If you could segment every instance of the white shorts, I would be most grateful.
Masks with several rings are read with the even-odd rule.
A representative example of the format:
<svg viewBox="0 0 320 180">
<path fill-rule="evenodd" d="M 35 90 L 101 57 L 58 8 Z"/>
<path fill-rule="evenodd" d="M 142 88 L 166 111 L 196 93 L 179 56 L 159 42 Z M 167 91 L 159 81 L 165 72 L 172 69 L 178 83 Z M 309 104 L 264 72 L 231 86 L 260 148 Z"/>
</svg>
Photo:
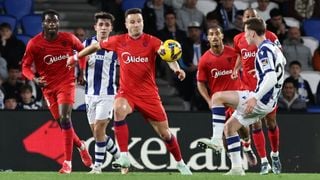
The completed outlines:
<svg viewBox="0 0 320 180">
<path fill-rule="evenodd" d="M 247 115 L 245 113 L 246 105 L 245 103 L 248 98 L 252 97 L 254 93 L 253 92 L 245 91 L 237 91 L 238 93 L 239 99 L 239 103 L 236 109 L 232 115 L 235 118 L 243 125 L 246 126 L 248 126 L 258 121 L 269 113 L 272 112 L 275 107 L 275 102 L 271 100 L 270 101 L 268 104 L 265 104 L 260 101 L 257 101 L 257 105 L 254 108 L 252 113 Z"/>
<path fill-rule="evenodd" d="M 111 119 L 113 116 L 113 105 L 115 97 L 114 95 L 106 95 L 102 96 L 90 95 L 85 95 L 85 99 L 87 115 L 88 120 L 89 124 L 95 124 L 97 120 L 102 120 Z"/>
</svg>

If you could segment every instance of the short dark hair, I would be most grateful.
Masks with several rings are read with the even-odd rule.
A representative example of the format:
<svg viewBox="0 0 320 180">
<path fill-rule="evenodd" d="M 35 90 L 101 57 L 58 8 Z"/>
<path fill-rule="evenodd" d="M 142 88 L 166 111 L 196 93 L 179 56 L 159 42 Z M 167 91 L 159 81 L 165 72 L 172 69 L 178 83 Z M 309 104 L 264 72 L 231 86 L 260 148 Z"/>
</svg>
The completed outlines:
<svg viewBox="0 0 320 180">
<path fill-rule="evenodd" d="M 42 14 L 42 21 L 46 20 L 45 19 L 45 16 L 48 15 L 55 15 L 59 18 L 57 19 L 60 19 L 60 17 L 59 13 L 55 10 L 51 9 L 49 9 L 45 10 Z"/>
<path fill-rule="evenodd" d="M 270 12 L 269 14 L 271 18 L 274 17 L 278 16 L 282 16 L 282 15 L 281 11 L 277 8 L 273 8 Z"/>
<path fill-rule="evenodd" d="M 98 19 L 109 19 L 111 21 L 112 25 L 113 23 L 115 19 L 115 18 L 112 14 L 105 12 L 102 11 L 100 12 L 95 13 L 94 18 L 95 23 L 97 23 Z"/>
<path fill-rule="evenodd" d="M 296 87 L 296 83 L 297 84 L 295 80 L 291 77 L 289 77 L 285 79 L 283 85 L 283 86 L 288 83 L 292 83 L 294 87 Z"/>
<path fill-rule="evenodd" d="M 25 84 L 21 86 L 20 91 L 22 93 L 28 91 L 30 91 L 32 93 L 33 92 L 32 88 L 29 84 Z"/>
<path fill-rule="evenodd" d="M 289 65 L 289 68 L 294 65 L 298 65 L 301 69 L 302 65 L 299 61 L 295 60 L 293 61 L 291 61 Z"/>
<path fill-rule="evenodd" d="M 12 30 L 12 28 L 10 24 L 6 22 L 4 22 L 0 24 L 0 29 L 6 28 Z"/>
<path fill-rule="evenodd" d="M 224 35 L 223 28 L 222 27 L 218 25 L 215 25 L 211 27 L 208 27 L 207 32 L 208 33 L 210 29 L 215 29 L 220 31 L 222 35 L 223 33 Z"/>
<path fill-rule="evenodd" d="M 258 36 L 260 36 L 264 34 L 265 34 L 266 30 L 266 26 L 264 20 L 259 18 L 252 18 L 248 19 L 245 23 L 244 21 L 244 25 L 247 25 L 247 29 L 248 29 L 252 30 L 256 32 Z"/>
<path fill-rule="evenodd" d="M 142 14 L 142 10 L 139 8 L 130 8 L 132 9 L 128 9 L 125 13 L 125 17 L 126 19 L 128 15 L 133 14 Z"/>
<path fill-rule="evenodd" d="M 175 9 L 169 8 L 166 12 L 165 10 L 164 17 L 165 17 L 170 14 L 171 16 L 171 14 L 175 16 L 176 18 L 176 14 L 174 10 Z"/>
</svg>

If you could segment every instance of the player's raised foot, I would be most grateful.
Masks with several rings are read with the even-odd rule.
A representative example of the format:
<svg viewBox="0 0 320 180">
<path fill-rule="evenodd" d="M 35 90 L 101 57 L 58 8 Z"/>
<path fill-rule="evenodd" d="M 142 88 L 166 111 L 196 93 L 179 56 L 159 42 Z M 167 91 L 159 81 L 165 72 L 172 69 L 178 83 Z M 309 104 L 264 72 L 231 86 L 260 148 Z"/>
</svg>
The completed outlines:
<svg viewBox="0 0 320 180">
<path fill-rule="evenodd" d="M 192 175 L 192 173 L 189 167 L 184 163 L 178 163 L 177 166 L 177 168 L 181 174 L 182 175 Z"/>
<path fill-rule="evenodd" d="M 234 176 L 244 176 L 245 174 L 245 172 L 242 167 L 237 167 L 239 168 L 233 168 L 231 169 L 226 173 L 223 175 Z"/>
<path fill-rule="evenodd" d="M 268 162 L 264 162 L 261 164 L 261 168 L 260 175 L 264 175 L 268 174 L 271 170 L 271 167 L 269 163 Z"/>
<path fill-rule="evenodd" d="M 282 168 L 279 156 L 271 156 L 272 164 L 272 170 L 274 174 L 280 174 L 281 172 L 281 168 Z"/>
<path fill-rule="evenodd" d="M 253 149 L 248 149 L 250 150 L 245 150 L 243 151 L 245 156 L 246 156 L 249 166 L 253 166 L 257 165 L 257 160 L 256 156 L 252 150 Z"/>
<path fill-rule="evenodd" d="M 129 168 L 130 166 L 130 162 L 128 156 L 124 155 L 120 155 L 120 157 L 113 162 L 112 163 L 112 167 L 116 169 L 125 168 Z"/>
<path fill-rule="evenodd" d="M 93 165 L 92 168 L 93 169 L 89 172 L 87 173 L 90 174 L 101 174 L 102 172 L 102 170 L 101 165 Z"/>
<path fill-rule="evenodd" d="M 62 165 L 62 167 L 59 171 L 60 174 L 70 174 L 72 170 L 71 166 L 68 162 L 64 161 Z"/>
<path fill-rule="evenodd" d="M 223 146 L 223 140 L 219 138 L 212 138 L 209 140 L 205 139 L 201 140 L 198 141 L 198 147 L 201 147 L 202 149 L 206 149 L 208 148 L 213 149 L 213 150 L 218 152 L 221 153 L 224 147 Z"/>
<path fill-rule="evenodd" d="M 81 141 L 82 144 L 80 148 L 78 148 L 80 155 L 82 161 L 85 166 L 90 167 L 92 166 L 92 158 L 87 149 L 85 145 L 84 141 Z"/>
</svg>

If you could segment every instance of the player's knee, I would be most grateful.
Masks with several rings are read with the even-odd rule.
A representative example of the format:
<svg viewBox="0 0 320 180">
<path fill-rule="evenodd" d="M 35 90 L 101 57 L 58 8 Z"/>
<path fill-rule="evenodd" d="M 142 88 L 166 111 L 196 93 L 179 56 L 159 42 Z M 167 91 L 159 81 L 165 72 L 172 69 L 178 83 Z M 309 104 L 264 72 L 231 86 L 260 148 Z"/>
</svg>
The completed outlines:
<svg viewBox="0 0 320 180">
<path fill-rule="evenodd" d="M 217 92 L 213 94 L 212 98 L 212 102 L 217 103 L 222 103 L 222 92 Z"/>
<path fill-rule="evenodd" d="M 255 123 L 252 125 L 252 128 L 253 130 L 262 129 L 262 125 L 261 121 L 259 121 Z"/>
<path fill-rule="evenodd" d="M 69 127 L 71 124 L 71 120 L 69 116 L 60 116 L 59 120 L 60 122 L 61 127 Z"/>
</svg>

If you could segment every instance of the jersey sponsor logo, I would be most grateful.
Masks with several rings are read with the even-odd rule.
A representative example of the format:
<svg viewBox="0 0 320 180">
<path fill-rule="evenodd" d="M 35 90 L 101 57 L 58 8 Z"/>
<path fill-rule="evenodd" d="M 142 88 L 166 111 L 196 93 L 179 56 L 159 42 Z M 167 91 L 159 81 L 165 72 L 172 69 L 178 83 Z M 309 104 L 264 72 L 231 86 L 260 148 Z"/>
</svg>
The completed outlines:
<svg viewBox="0 0 320 180">
<path fill-rule="evenodd" d="M 128 52 L 123 52 L 121 55 L 122 58 L 125 64 L 134 63 L 147 63 L 149 61 L 148 57 L 134 56 L 133 56 Z"/>
<path fill-rule="evenodd" d="M 248 59 L 256 56 L 256 52 L 254 51 L 249 51 L 246 49 L 241 49 L 241 53 L 242 57 L 243 60 L 247 60 Z"/>
<path fill-rule="evenodd" d="M 215 78 L 218 78 L 220 76 L 231 75 L 232 74 L 232 70 L 223 70 L 211 69 L 211 76 Z"/>
<path fill-rule="evenodd" d="M 43 58 L 45 63 L 49 65 L 50 65 L 58 61 L 65 60 L 63 59 L 68 59 L 69 55 L 70 54 L 64 54 L 66 55 L 61 55 L 55 56 L 51 55 L 47 55 Z"/>
</svg>

